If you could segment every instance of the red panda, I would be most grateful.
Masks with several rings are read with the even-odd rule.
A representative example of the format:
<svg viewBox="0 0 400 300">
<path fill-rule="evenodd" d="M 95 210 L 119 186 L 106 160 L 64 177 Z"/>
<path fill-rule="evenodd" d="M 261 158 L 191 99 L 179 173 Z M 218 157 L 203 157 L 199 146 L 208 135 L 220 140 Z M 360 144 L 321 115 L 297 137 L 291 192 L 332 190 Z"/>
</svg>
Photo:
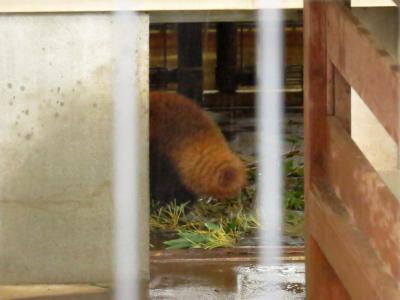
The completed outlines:
<svg viewBox="0 0 400 300">
<path fill-rule="evenodd" d="M 151 196 L 160 201 L 169 201 L 175 199 L 179 201 L 193 200 L 197 197 L 210 196 L 220 199 L 235 197 L 246 184 L 246 172 L 244 164 L 229 148 L 220 130 L 212 120 L 196 103 L 185 97 L 175 93 L 151 92 L 150 98 L 150 176 Z"/>
</svg>

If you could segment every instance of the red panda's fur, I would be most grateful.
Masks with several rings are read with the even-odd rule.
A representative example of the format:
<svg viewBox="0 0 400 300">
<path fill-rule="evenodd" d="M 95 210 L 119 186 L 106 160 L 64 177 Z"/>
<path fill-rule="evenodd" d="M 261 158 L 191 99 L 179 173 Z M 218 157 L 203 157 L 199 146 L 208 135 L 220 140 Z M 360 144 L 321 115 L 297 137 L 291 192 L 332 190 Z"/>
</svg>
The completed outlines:
<svg viewBox="0 0 400 300">
<path fill-rule="evenodd" d="M 172 167 L 184 186 L 190 192 L 198 196 L 211 196 L 221 199 L 236 196 L 246 184 L 246 173 L 244 164 L 229 148 L 221 132 L 211 119 L 199 106 L 189 99 L 178 94 L 161 92 L 151 92 L 150 97 L 150 160 L 159 158 L 168 160 L 167 164 Z M 165 177 L 166 182 L 171 178 Z"/>
</svg>

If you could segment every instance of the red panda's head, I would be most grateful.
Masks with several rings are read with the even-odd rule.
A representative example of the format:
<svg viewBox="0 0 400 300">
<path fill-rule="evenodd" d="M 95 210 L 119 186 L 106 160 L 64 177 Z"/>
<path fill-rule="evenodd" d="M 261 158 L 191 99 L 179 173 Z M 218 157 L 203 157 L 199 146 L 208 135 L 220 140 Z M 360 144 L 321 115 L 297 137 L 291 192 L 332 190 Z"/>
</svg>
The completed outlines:
<svg viewBox="0 0 400 300">
<path fill-rule="evenodd" d="M 246 173 L 246 169 L 244 163 L 234 154 L 230 151 L 226 143 L 208 144 L 206 150 L 203 149 L 205 140 L 203 139 L 195 144 L 198 145 L 193 145 L 185 151 L 180 152 L 181 156 L 178 164 L 179 172 L 186 187 L 199 196 L 211 196 L 218 199 L 232 198 L 238 195 L 243 187 L 247 184 Z"/>
</svg>

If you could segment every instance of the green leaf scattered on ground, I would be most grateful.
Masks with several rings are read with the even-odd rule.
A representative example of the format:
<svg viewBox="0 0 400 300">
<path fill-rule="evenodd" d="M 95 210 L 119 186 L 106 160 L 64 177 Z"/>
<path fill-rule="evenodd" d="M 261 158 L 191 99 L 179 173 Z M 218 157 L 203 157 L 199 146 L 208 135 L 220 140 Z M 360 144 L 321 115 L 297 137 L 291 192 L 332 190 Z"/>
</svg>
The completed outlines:
<svg viewBox="0 0 400 300">
<path fill-rule="evenodd" d="M 221 201 L 211 198 L 201 199 L 188 208 L 187 203 L 178 204 L 174 200 L 164 207 L 155 202 L 151 203 L 150 227 L 152 232 L 165 232 L 174 233 L 174 237 L 162 242 L 167 249 L 197 248 L 210 249 L 221 247 L 233 247 L 244 238 L 253 234 L 259 226 L 255 204 L 257 181 L 257 164 L 253 162 L 247 162 L 247 172 L 249 184 L 237 198 Z M 289 152 L 285 153 L 283 157 L 285 181 L 285 191 L 283 199 L 283 206 L 286 212 L 285 216 L 284 233 L 289 235 L 302 236 L 304 221 L 304 191 L 303 186 L 304 166 L 302 162 L 302 153 L 299 149 L 300 142 L 298 138 L 293 138 L 289 141 L 292 146 Z"/>
</svg>

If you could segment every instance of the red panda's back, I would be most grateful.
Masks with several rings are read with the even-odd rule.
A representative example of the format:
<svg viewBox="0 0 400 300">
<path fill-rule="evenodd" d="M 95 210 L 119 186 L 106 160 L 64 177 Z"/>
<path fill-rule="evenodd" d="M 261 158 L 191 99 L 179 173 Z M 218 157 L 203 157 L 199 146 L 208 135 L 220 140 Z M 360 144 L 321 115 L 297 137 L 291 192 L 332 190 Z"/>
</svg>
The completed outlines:
<svg viewBox="0 0 400 300">
<path fill-rule="evenodd" d="M 236 196 L 246 183 L 246 174 L 244 164 L 229 148 L 219 129 L 205 112 L 199 106 L 189 99 L 180 95 L 172 93 L 154 92 L 150 94 L 150 141 L 151 153 L 160 154 L 171 162 L 171 166 L 175 169 L 184 186 L 190 191 L 199 196 L 212 196 L 218 198 L 226 198 Z"/>
</svg>

